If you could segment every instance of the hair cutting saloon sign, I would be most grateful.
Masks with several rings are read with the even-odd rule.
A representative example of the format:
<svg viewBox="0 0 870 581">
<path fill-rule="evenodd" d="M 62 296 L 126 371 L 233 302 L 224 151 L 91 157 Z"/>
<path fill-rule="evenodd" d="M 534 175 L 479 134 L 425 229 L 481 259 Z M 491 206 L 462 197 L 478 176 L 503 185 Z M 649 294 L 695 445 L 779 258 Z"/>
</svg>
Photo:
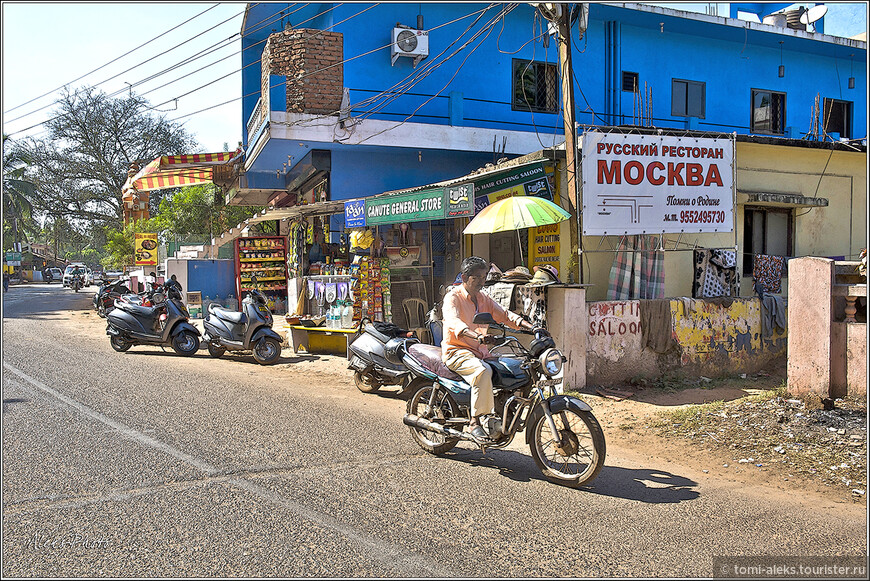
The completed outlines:
<svg viewBox="0 0 870 581">
<path fill-rule="evenodd" d="M 583 235 L 605 235 L 678 233 L 685 232 L 698 233 L 733 232 L 734 192 L 733 173 L 734 143 L 732 139 L 681 137 L 654 135 L 633 135 L 588 131 L 582 136 Z"/>
</svg>

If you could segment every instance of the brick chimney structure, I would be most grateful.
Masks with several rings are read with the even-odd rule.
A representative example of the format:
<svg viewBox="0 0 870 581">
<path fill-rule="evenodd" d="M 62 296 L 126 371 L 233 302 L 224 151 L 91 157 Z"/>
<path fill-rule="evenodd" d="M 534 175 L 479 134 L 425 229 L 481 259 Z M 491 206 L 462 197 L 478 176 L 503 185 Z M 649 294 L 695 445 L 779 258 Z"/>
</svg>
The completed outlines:
<svg viewBox="0 0 870 581">
<path fill-rule="evenodd" d="M 326 115 L 337 115 L 341 105 L 343 90 L 343 37 L 341 33 L 311 29 L 289 29 L 271 34 L 267 41 L 262 56 L 262 89 L 264 95 L 268 94 L 269 75 L 286 75 L 286 86 L 287 112 Z"/>
</svg>

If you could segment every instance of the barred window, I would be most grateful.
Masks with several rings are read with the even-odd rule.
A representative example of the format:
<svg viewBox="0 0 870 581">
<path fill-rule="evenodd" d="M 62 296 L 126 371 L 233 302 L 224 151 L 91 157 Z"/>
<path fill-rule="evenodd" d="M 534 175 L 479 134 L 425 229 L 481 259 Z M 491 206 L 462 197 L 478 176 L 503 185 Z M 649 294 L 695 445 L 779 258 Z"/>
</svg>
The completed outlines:
<svg viewBox="0 0 870 581">
<path fill-rule="evenodd" d="M 557 69 L 555 64 L 517 59 L 513 59 L 513 88 L 512 109 L 519 110 L 550 113 L 556 113 L 558 108 L 557 75 Z"/>
<path fill-rule="evenodd" d="M 784 133 L 785 125 L 785 104 L 786 94 L 760 90 L 752 90 L 752 107 L 751 132 L 782 134 Z"/>
</svg>

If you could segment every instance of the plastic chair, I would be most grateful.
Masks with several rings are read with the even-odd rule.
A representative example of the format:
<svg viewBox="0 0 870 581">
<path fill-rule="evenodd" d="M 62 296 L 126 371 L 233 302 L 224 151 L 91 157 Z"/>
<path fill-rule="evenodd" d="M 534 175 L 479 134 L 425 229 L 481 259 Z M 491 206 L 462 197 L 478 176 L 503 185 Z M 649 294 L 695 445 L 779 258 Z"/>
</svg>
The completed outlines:
<svg viewBox="0 0 870 581">
<path fill-rule="evenodd" d="M 425 301 L 419 298 L 408 298 L 403 300 L 402 305 L 406 320 L 406 325 L 408 329 L 414 331 L 418 338 L 422 341 L 431 344 L 431 336 L 425 322 L 427 309 L 427 305 Z"/>
</svg>

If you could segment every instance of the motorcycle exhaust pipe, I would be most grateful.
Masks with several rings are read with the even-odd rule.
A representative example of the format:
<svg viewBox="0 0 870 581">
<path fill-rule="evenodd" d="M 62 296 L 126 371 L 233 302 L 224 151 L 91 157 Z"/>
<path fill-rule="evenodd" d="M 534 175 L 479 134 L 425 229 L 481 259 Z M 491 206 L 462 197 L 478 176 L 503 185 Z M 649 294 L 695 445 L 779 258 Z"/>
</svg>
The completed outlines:
<svg viewBox="0 0 870 581">
<path fill-rule="evenodd" d="M 412 414 L 406 414 L 403 418 L 403 423 L 408 426 L 434 432 L 445 436 L 457 438 L 474 442 L 474 438 L 469 434 L 451 428 L 445 427 L 441 425 Z"/>
</svg>

